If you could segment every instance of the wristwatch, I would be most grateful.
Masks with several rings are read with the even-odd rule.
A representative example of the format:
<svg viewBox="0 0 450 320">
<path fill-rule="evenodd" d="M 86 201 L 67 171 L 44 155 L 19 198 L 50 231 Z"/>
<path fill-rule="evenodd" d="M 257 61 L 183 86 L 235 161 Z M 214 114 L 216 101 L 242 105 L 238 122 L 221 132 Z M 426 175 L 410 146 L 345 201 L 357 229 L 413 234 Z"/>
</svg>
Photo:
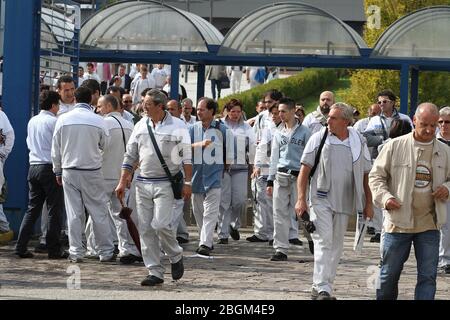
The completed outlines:
<svg viewBox="0 0 450 320">
<path fill-rule="evenodd" d="M 185 180 L 184 185 L 192 186 L 192 181 L 186 181 Z"/>
</svg>

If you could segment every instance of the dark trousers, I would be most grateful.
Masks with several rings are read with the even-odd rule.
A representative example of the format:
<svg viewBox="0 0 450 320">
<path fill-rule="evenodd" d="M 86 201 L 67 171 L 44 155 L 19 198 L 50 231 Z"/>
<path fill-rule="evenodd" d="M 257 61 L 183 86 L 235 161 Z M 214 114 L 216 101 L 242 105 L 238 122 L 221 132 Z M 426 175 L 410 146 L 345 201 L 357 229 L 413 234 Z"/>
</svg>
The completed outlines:
<svg viewBox="0 0 450 320">
<path fill-rule="evenodd" d="M 46 164 L 42 165 L 31 165 L 28 173 L 29 195 L 29 200 L 28 209 L 22 221 L 15 250 L 18 253 L 26 252 L 28 243 L 33 233 L 34 226 L 36 222 L 41 215 L 44 202 L 47 201 L 48 215 L 48 229 L 46 237 L 46 241 L 49 254 L 57 254 L 61 252 L 60 236 L 61 230 L 61 218 L 64 208 L 64 197 L 62 187 L 56 183 L 55 174 L 53 173 L 51 164 Z"/>
<path fill-rule="evenodd" d="M 216 87 L 217 89 L 218 96 L 217 98 L 220 98 L 221 96 L 221 90 L 220 81 L 215 79 L 211 79 L 211 87 L 212 97 L 215 101 L 216 100 Z"/>
</svg>

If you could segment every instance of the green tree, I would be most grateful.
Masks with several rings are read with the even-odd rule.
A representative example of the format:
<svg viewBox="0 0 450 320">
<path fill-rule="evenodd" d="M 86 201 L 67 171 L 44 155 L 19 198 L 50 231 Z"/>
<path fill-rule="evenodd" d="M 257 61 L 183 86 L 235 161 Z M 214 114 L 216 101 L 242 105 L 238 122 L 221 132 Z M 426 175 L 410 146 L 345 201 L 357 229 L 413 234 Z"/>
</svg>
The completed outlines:
<svg viewBox="0 0 450 320">
<path fill-rule="evenodd" d="M 361 113 L 365 113 L 368 106 L 375 101 L 377 93 L 384 89 L 391 89 L 398 97 L 400 93 L 400 74 L 398 71 L 386 70 L 356 70 L 351 72 L 351 88 L 344 97 L 345 101 L 354 106 L 360 109 Z M 370 28 L 366 25 L 364 32 L 364 39 L 369 47 L 373 47 L 385 29 L 398 19 L 412 12 L 428 6 L 441 5 L 450 5 L 450 0 L 417 0 L 413 1 L 405 0 L 365 0 L 365 8 L 367 16 L 372 13 L 368 11 L 369 6 L 373 5 L 378 6 L 381 10 L 381 24 L 380 28 Z M 430 101 L 438 105 L 450 104 L 450 73 L 444 72 L 420 72 L 419 79 L 419 101 Z"/>
</svg>

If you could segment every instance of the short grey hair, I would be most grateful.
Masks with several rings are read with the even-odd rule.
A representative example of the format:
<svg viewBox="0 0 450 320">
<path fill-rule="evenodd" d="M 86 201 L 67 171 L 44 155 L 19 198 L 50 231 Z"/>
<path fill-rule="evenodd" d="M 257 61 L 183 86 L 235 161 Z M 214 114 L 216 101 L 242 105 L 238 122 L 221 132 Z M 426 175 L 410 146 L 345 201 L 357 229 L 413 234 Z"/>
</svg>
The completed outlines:
<svg viewBox="0 0 450 320">
<path fill-rule="evenodd" d="M 439 115 L 442 116 L 450 116 L 450 107 L 446 106 L 444 107 L 443 108 L 439 110 Z"/>
<path fill-rule="evenodd" d="M 428 102 L 423 102 L 425 103 L 421 103 L 417 108 L 415 112 L 415 117 L 420 117 L 421 113 L 422 113 L 426 110 L 438 116 L 440 115 L 440 113 L 436 105 L 432 103 Z"/>
<path fill-rule="evenodd" d="M 150 89 L 146 94 L 146 96 L 150 96 L 156 105 L 163 104 L 164 107 L 166 107 L 168 99 L 166 95 L 164 93 L 157 89 Z"/>
<path fill-rule="evenodd" d="M 353 108 L 346 104 L 342 102 L 337 102 L 330 107 L 330 112 L 332 108 L 333 109 L 337 109 L 341 111 L 342 115 L 343 118 L 349 121 L 352 121 L 353 119 Z"/>
</svg>

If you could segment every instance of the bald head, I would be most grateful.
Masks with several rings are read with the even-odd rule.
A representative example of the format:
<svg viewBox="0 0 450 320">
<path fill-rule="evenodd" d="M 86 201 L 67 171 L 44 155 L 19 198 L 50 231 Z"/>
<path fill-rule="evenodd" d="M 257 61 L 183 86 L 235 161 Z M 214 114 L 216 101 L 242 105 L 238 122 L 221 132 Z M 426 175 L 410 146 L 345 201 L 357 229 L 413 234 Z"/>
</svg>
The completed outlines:
<svg viewBox="0 0 450 320">
<path fill-rule="evenodd" d="M 414 137 L 417 141 L 425 143 L 431 142 L 434 139 L 438 121 L 439 119 L 439 112 L 437 106 L 431 103 L 426 102 L 419 105 L 416 110 L 413 120 L 415 127 L 414 133 Z"/>
<path fill-rule="evenodd" d="M 439 111 L 436 105 L 432 103 L 426 102 L 425 103 L 421 103 L 417 108 L 415 113 L 415 117 L 420 117 L 426 114 L 433 115 L 439 117 Z"/>
<path fill-rule="evenodd" d="M 179 101 L 175 100 L 171 100 L 167 102 L 167 109 L 171 115 L 175 117 L 180 118 L 182 109 L 181 110 L 181 105 Z"/>
<path fill-rule="evenodd" d="M 368 114 L 369 117 L 373 117 L 379 115 L 381 112 L 381 108 L 379 104 L 373 104 L 369 107 Z"/>
<path fill-rule="evenodd" d="M 335 102 L 334 94 L 330 91 L 325 91 L 320 94 L 319 103 L 319 104 L 322 114 L 326 115 L 329 113 L 331 105 L 333 105 Z"/>
</svg>

